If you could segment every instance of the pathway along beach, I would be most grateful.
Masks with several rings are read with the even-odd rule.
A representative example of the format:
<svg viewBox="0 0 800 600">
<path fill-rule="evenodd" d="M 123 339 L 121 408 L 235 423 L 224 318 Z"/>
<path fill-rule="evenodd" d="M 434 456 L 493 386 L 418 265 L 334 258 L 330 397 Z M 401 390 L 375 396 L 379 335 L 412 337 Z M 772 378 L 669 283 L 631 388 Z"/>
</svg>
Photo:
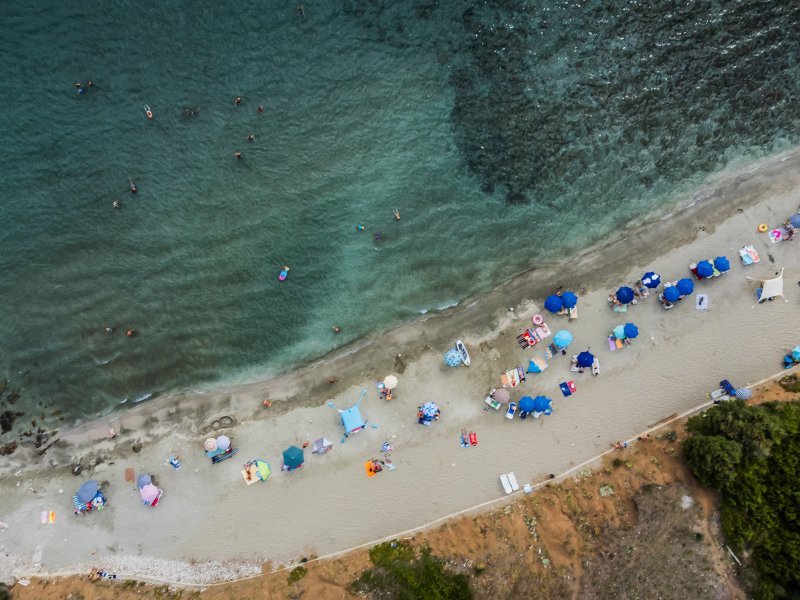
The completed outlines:
<svg viewBox="0 0 800 600">
<path fill-rule="evenodd" d="M 263 562 L 292 563 L 304 556 L 328 554 L 401 532 L 503 495 L 497 476 L 514 470 L 521 486 L 564 471 L 606 450 L 614 439 L 627 439 L 669 415 L 700 405 L 723 377 L 742 387 L 778 372 L 785 350 L 797 344 L 800 330 L 800 244 L 772 242 L 756 228 L 762 221 L 777 226 L 800 206 L 800 157 L 791 153 L 722 176 L 704 188 L 690 208 L 629 234 L 625 241 L 590 251 L 567 266 L 550 265 L 522 276 L 477 299 L 432 318 L 363 342 L 366 348 L 325 359 L 305 369 L 262 383 L 204 394 L 188 393 L 166 398 L 60 434 L 60 442 L 40 457 L 22 448 L 6 460 L 0 487 L 0 519 L 9 527 L 0 531 L 0 574 L 43 574 L 102 567 L 126 577 L 151 576 L 178 582 L 200 583 L 258 573 Z M 511 391 L 513 396 L 545 394 L 553 398 L 552 416 L 511 422 L 482 403 L 488 389 L 499 386 L 501 373 L 542 352 L 520 349 L 514 338 L 530 321 L 547 292 L 559 285 L 588 291 L 579 300 L 580 318 L 571 323 L 554 316 L 546 318 L 552 332 L 566 326 L 576 337 L 570 350 L 590 349 L 600 358 L 601 375 L 570 373 L 568 356 L 553 357 L 549 368 Z M 695 293 L 709 293 L 711 310 L 697 311 L 691 297 L 666 312 L 653 294 L 623 315 L 610 311 L 607 295 L 652 268 L 666 281 L 689 276 L 689 263 L 725 254 L 733 265 L 727 275 L 695 283 Z M 234 426 L 222 430 L 240 450 L 238 456 L 215 466 L 202 454 L 210 423 L 224 414 L 234 417 Z M 71 494 L 88 477 L 107 482 L 108 508 L 80 517 L 72 514 Z M 335 442 L 333 451 L 320 457 L 306 452 L 305 466 L 292 474 L 279 471 L 282 449 L 324 436 Z M 126 466 L 157 475 L 165 493 L 157 509 L 143 508 L 137 491 L 123 479 Z M 325 401 L 346 409 L 364 389 L 368 391 L 360 409 L 370 425 L 343 443 L 337 414 Z M 753 307 L 756 284 L 745 277 L 770 277 L 785 267 L 785 298 Z M 624 321 L 636 322 L 641 333 L 630 347 L 610 353 L 605 339 L 613 327 Z M 274 471 L 268 482 L 246 487 L 240 474 L 241 464 L 256 457 L 269 461 Z M 363 465 L 387 440 L 395 447 L 391 457 L 398 469 L 366 478 Z M 451 370 L 442 363 L 442 356 L 458 337 L 469 347 L 472 365 Z M 416 406 L 432 399 L 442 408 L 442 418 L 430 427 L 416 425 Z M 379 400 L 375 381 L 393 372 L 400 378 L 394 401 Z M 736 251 L 752 243 L 762 258 L 757 265 L 743 267 Z M 463 428 L 477 432 L 479 445 L 464 450 L 458 442 Z M 556 383 L 563 378 L 574 379 L 578 393 L 562 399 Z M 56 511 L 55 524 L 40 525 L 40 511 Z M 175 471 L 166 462 L 171 455 L 180 454 L 184 465 Z M 80 477 L 71 476 L 70 464 L 79 461 L 86 467 Z M 140 453 L 130 451 L 136 440 L 143 444 Z M 261 406 L 265 396 L 274 401 L 271 408 Z M 107 440 L 109 425 L 120 434 Z M 188 566 L 190 560 L 219 562 Z M 88 465 L 100 456 L 104 460 L 93 469 Z"/>
</svg>

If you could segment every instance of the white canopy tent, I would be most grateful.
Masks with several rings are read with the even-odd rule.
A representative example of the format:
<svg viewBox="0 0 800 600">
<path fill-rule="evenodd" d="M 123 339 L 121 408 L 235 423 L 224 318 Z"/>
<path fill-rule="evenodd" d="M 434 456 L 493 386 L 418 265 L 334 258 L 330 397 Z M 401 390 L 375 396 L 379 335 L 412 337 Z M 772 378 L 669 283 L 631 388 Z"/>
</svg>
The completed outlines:
<svg viewBox="0 0 800 600">
<path fill-rule="evenodd" d="M 775 278 L 766 280 L 756 278 L 746 277 L 748 279 L 762 282 L 762 288 L 756 304 L 760 303 L 767 299 L 780 296 L 786 303 L 787 301 L 783 294 L 783 277 L 784 269 L 782 268 L 779 275 Z"/>
</svg>

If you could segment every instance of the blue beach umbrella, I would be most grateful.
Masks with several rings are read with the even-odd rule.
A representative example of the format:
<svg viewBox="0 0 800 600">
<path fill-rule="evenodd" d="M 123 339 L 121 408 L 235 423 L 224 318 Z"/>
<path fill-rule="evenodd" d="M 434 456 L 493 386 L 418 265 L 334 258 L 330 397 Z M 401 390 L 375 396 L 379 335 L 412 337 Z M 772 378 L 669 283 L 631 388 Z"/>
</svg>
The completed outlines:
<svg viewBox="0 0 800 600">
<path fill-rule="evenodd" d="M 680 297 L 680 293 L 676 286 L 670 286 L 665 289 L 663 295 L 665 300 L 672 303 L 676 302 Z"/>
<path fill-rule="evenodd" d="M 719 256 L 714 259 L 714 266 L 721 274 L 730 270 L 730 264 L 728 259 L 724 256 Z"/>
<path fill-rule="evenodd" d="M 551 414 L 552 400 L 549 398 L 541 395 L 536 397 L 533 401 L 533 412 L 539 413 L 543 413 L 547 415 Z"/>
<path fill-rule="evenodd" d="M 618 289 L 616 293 L 616 297 L 621 303 L 626 304 L 630 303 L 634 298 L 634 292 L 631 288 L 626 286 L 623 286 Z"/>
<path fill-rule="evenodd" d="M 678 291 L 681 296 L 685 296 L 690 295 L 693 291 L 694 284 L 691 280 L 687 278 L 683 278 L 677 282 L 676 286 Z"/>
<path fill-rule="evenodd" d="M 704 260 L 697 264 L 696 271 L 698 276 L 705 278 L 712 276 L 714 268 L 712 264 L 708 260 Z"/>
<path fill-rule="evenodd" d="M 641 281 L 647 287 L 651 289 L 655 289 L 660 285 L 661 279 L 660 275 L 654 272 L 646 272 Z"/>
<path fill-rule="evenodd" d="M 624 325 L 617 325 L 613 330 L 613 334 L 616 339 L 621 340 L 625 339 L 626 335 L 625 333 L 625 329 Z"/>
<path fill-rule="evenodd" d="M 421 411 L 424 417 L 429 420 L 434 418 L 439 411 L 437 404 L 429 401 L 423 404 L 421 408 Z"/>
<path fill-rule="evenodd" d="M 624 329 L 625 337 L 633 339 L 638 337 L 639 331 L 637 326 L 630 322 L 625 324 Z"/>
<path fill-rule="evenodd" d="M 137 481 L 137 486 L 140 490 L 147 485 L 152 484 L 152 480 L 150 474 L 143 473 L 138 476 Z"/>
<path fill-rule="evenodd" d="M 797 362 L 800 362 L 800 345 L 797 345 L 792 351 L 792 359 Z"/>
<path fill-rule="evenodd" d="M 99 483 L 95 480 L 88 480 L 79 488 L 76 494 L 78 500 L 83 503 L 87 503 L 93 500 L 99 490 Z"/>
<path fill-rule="evenodd" d="M 528 413 L 533 412 L 535 404 L 534 399 L 529 396 L 523 396 L 519 401 L 519 409 L 524 412 Z"/>
<path fill-rule="evenodd" d="M 577 362 L 579 367 L 591 367 L 593 363 L 594 359 L 594 355 L 587 351 L 582 351 L 584 352 L 579 353 L 577 357 Z"/>
<path fill-rule="evenodd" d="M 552 313 L 556 313 L 560 311 L 564 307 L 563 301 L 561 297 L 556 295 L 550 295 L 546 300 L 544 305 L 545 309 L 546 309 Z"/>
<path fill-rule="evenodd" d="M 560 330 L 555 333 L 553 340 L 555 345 L 559 348 L 566 348 L 572 343 L 573 339 L 573 335 L 569 331 L 565 330 Z"/>
<path fill-rule="evenodd" d="M 452 348 L 445 354 L 444 361 L 447 366 L 454 367 L 458 367 L 461 363 L 461 356 L 457 349 Z"/>
<path fill-rule="evenodd" d="M 564 308 L 570 309 L 576 306 L 578 300 L 578 296 L 571 291 L 565 291 L 561 296 L 562 303 Z"/>
<path fill-rule="evenodd" d="M 283 461 L 285 466 L 290 469 L 296 469 L 304 463 L 304 457 L 303 450 L 296 446 L 292 445 L 283 452 Z"/>
<path fill-rule="evenodd" d="M 800 212 L 798 212 L 790 217 L 789 221 L 792 226 L 796 228 L 800 229 Z"/>
</svg>

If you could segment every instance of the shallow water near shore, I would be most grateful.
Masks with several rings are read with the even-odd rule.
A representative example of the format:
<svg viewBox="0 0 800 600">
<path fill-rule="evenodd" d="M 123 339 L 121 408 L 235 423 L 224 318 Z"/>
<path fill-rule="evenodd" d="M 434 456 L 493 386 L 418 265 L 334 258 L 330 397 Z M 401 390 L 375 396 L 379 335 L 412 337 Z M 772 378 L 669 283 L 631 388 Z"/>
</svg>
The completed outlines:
<svg viewBox="0 0 800 600">
<path fill-rule="evenodd" d="M 7 4 L 0 44 L 10 58 L 2 64 L 5 152 L 0 161 L 6 222 L 0 234 L 0 262 L 5 278 L 0 340 L 9 388 L 21 390 L 14 411 L 42 406 L 72 421 L 147 400 L 151 394 L 263 378 L 313 359 L 340 345 L 457 303 L 537 264 L 546 265 L 616 234 L 624 225 L 670 212 L 677 197 L 729 163 L 771 154 L 798 142 L 799 119 L 789 101 L 800 80 L 793 57 L 799 52 L 800 7 L 725 2 L 715 9 L 627 4 L 608 11 L 597 2 L 552 5 L 546 10 L 522 3 L 425 5 L 413 2 L 308 6 L 304 15 L 277 3 L 230 8 L 199 2 L 186 14 L 155 3 L 119 2 L 98 13 L 49 1 Z M 96 86 L 78 96 L 73 83 L 90 79 Z M 283 264 L 292 267 L 286 283 L 276 281 Z M 136 196 L 127 192 L 129 176 L 139 185 Z M 183 107 L 200 107 L 196 117 L 184 116 Z M 156 112 L 151 122 L 143 115 L 145 103 Z M 130 340 L 122 332 L 131 326 L 140 333 Z"/>
</svg>

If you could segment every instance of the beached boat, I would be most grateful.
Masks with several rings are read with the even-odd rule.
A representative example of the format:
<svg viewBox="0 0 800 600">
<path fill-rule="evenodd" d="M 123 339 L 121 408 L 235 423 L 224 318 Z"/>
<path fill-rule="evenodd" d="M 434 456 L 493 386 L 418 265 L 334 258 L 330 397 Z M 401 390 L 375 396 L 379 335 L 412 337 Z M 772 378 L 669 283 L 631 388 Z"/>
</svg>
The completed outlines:
<svg viewBox="0 0 800 600">
<path fill-rule="evenodd" d="M 456 348 L 458 351 L 464 365 L 469 366 L 470 364 L 470 360 L 468 352 L 462 340 L 456 340 Z"/>
</svg>

